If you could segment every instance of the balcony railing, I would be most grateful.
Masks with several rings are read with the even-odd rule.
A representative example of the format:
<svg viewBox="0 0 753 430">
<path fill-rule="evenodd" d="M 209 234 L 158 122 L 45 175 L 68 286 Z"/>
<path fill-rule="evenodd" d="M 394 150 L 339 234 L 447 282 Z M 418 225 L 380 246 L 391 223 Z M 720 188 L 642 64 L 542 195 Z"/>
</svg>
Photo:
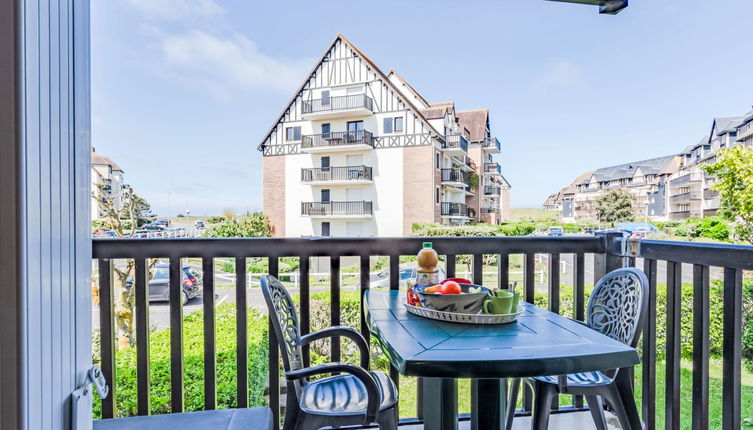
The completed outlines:
<svg viewBox="0 0 753 430">
<path fill-rule="evenodd" d="M 466 153 L 468 149 L 468 139 L 464 136 L 460 134 L 449 134 L 445 136 L 445 141 L 442 147 L 444 149 L 457 149 L 461 150 Z"/>
<path fill-rule="evenodd" d="M 204 409 L 215 409 L 218 404 L 218 393 L 217 350 L 215 307 L 215 258 L 232 256 L 235 267 L 246 267 L 248 257 L 266 257 L 269 275 L 279 276 L 280 257 L 298 257 L 300 331 L 308 334 L 316 311 L 311 303 L 310 257 L 329 257 L 331 262 L 330 292 L 333 298 L 325 311 L 332 326 L 341 324 L 343 312 L 340 306 L 341 276 L 340 257 L 357 256 L 361 293 L 370 287 L 371 256 L 389 256 L 389 289 L 399 290 L 400 256 L 413 254 L 428 240 L 443 257 L 447 277 L 456 277 L 457 255 L 472 256 L 472 281 L 507 290 L 511 276 L 510 254 L 523 255 L 522 293 L 524 301 L 533 302 L 536 289 L 537 257 L 544 255 L 548 264 L 543 267 L 549 288 L 543 291 L 550 312 L 562 313 L 560 263 L 564 253 L 573 261 L 572 313 L 567 315 L 583 322 L 587 305 L 586 284 L 617 267 L 638 265 L 646 274 L 649 282 L 648 311 L 640 350 L 642 354 L 640 409 L 645 428 L 656 429 L 658 394 L 664 396 L 666 410 L 659 410 L 669 428 L 680 428 L 680 398 L 691 401 L 693 414 L 687 416 L 695 428 L 708 428 L 710 393 L 709 379 L 710 267 L 723 268 L 720 341 L 723 367 L 720 375 L 721 390 L 713 395 L 721 397 L 721 429 L 739 429 L 741 421 L 742 270 L 753 270 L 753 246 L 644 240 L 639 242 L 628 241 L 619 235 L 556 238 L 536 237 L 379 238 L 363 239 L 333 238 L 301 239 L 284 238 L 93 240 L 93 257 L 98 268 L 100 365 L 111 388 L 101 405 L 103 419 L 119 416 L 115 399 L 132 396 L 124 400 L 137 405 L 137 414 L 149 415 L 152 392 L 149 385 L 154 378 L 168 378 L 172 412 L 183 412 L 186 375 L 180 271 L 181 259 L 199 258 L 203 281 L 203 357 L 201 375 L 190 375 L 203 386 Z M 267 378 L 253 379 L 247 354 L 249 342 L 248 279 L 245 270 L 235 270 L 234 289 L 236 364 L 231 384 L 233 407 L 249 407 L 249 386 L 269 384 L 268 402 L 279 423 L 280 407 L 279 347 L 274 337 L 269 338 Z M 171 274 L 169 281 L 170 375 L 156 375 L 150 372 L 151 355 L 147 263 L 150 258 L 168 259 Z M 134 290 L 135 370 L 118 368 L 119 377 L 115 378 L 115 314 L 116 286 L 113 280 L 115 259 L 129 259 L 135 262 Z M 681 390 L 681 343 L 692 343 L 692 389 Z M 484 280 L 484 257 L 496 254 L 497 276 L 494 282 Z M 554 404 L 562 413 L 585 410 L 583 399 L 574 395 L 571 406 Z M 665 352 L 665 360 L 660 393 L 657 389 L 657 353 Z M 122 391 L 119 382 L 126 373 L 136 379 L 135 391 Z M 692 307 L 681 307 L 681 288 L 692 288 Z M 683 286 L 685 263 L 693 264 L 691 286 Z M 329 360 L 341 360 L 340 343 L 332 342 Z M 362 312 L 358 327 L 368 342 L 370 334 Z M 666 333 L 665 351 L 657 351 L 657 332 Z M 693 326 L 691 337 L 682 338 L 681 321 Z M 666 302 L 659 307 L 656 294 L 659 288 L 666 292 Z M 402 424 L 421 424 L 419 418 L 402 419 Z M 400 386 L 399 374 L 391 367 L 390 376 Z M 304 363 L 309 362 L 309 346 L 304 347 Z M 415 416 L 424 416 L 419 401 Z M 527 393 L 523 405 L 531 400 Z"/>
<path fill-rule="evenodd" d="M 363 144 L 373 147 L 374 143 L 372 133 L 364 130 L 358 131 L 334 132 L 312 135 L 306 135 L 302 136 L 301 145 L 302 149 L 334 147 L 346 145 L 352 145 Z"/>
<path fill-rule="evenodd" d="M 373 100 L 369 97 L 363 94 L 357 95 L 335 96 L 333 97 L 303 101 L 302 106 L 302 113 L 307 114 L 363 108 L 373 112 Z"/>
<path fill-rule="evenodd" d="M 327 167 L 319 168 L 305 168 L 301 169 L 301 181 L 305 183 L 314 182 L 354 181 L 372 181 L 372 167 L 363 165 L 361 166 Z"/>
<path fill-rule="evenodd" d="M 441 169 L 441 182 L 449 182 L 462 183 L 468 186 L 468 173 L 460 169 L 451 169 Z"/>
<path fill-rule="evenodd" d="M 482 207 L 481 209 L 481 213 L 500 213 L 500 209 L 495 207 Z"/>
<path fill-rule="evenodd" d="M 326 202 L 301 202 L 301 216 L 319 216 L 342 215 L 372 215 L 372 201 L 330 201 Z"/>
<path fill-rule="evenodd" d="M 681 186 L 687 184 L 698 182 L 700 182 L 703 176 L 703 173 L 690 173 L 680 177 L 674 179 L 670 181 L 670 186 L 675 187 Z"/>
<path fill-rule="evenodd" d="M 704 199 L 714 199 L 719 197 L 719 192 L 711 189 L 705 189 L 703 193 Z"/>
<path fill-rule="evenodd" d="M 670 196 L 670 203 L 680 204 L 687 203 L 690 201 L 690 191 Z"/>
<path fill-rule="evenodd" d="M 496 186 L 490 186 L 486 185 L 488 186 L 484 186 L 484 195 L 489 196 L 496 196 L 500 194 L 500 187 Z"/>
<path fill-rule="evenodd" d="M 669 217 L 670 220 L 682 220 L 686 219 L 690 217 L 690 211 L 688 210 L 684 210 L 682 211 L 678 211 L 670 212 Z"/>
<path fill-rule="evenodd" d="M 467 205 L 463 203 L 453 202 L 442 202 L 441 209 L 441 216 L 450 216 L 469 217 L 470 215 L 469 209 Z"/>
<path fill-rule="evenodd" d="M 499 164 L 500 163 L 493 162 L 491 163 L 484 163 L 484 172 L 487 173 L 500 174 L 501 176 L 501 168 Z"/>
<path fill-rule="evenodd" d="M 499 140 L 495 137 L 486 137 L 482 142 L 482 148 L 486 149 L 490 149 L 492 150 L 496 149 L 497 152 L 501 150 L 501 146 Z"/>
</svg>

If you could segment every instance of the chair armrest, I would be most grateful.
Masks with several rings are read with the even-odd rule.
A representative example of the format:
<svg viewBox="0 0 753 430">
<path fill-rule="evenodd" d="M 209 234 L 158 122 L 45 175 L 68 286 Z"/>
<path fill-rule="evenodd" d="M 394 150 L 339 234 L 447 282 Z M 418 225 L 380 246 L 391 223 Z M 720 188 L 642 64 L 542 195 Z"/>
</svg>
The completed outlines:
<svg viewBox="0 0 753 430">
<path fill-rule="evenodd" d="M 377 382 L 371 374 L 363 368 L 350 363 L 340 362 L 328 363 L 286 372 L 286 379 L 290 381 L 305 378 L 316 375 L 327 374 L 340 372 L 347 373 L 354 376 L 364 384 L 367 394 L 367 404 L 364 424 L 370 424 L 376 422 L 376 418 L 379 412 L 379 408 L 381 401 L 380 391 Z"/>
<path fill-rule="evenodd" d="M 345 337 L 353 341 L 358 346 L 360 354 L 360 366 L 365 369 L 369 369 L 369 362 L 370 358 L 369 349 L 365 339 L 358 331 L 348 327 L 337 326 L 328 328 L 302 336 L 301 339 L 301 347 L 315 341 L 327 338 L 340 337 Z"/>
</svg>

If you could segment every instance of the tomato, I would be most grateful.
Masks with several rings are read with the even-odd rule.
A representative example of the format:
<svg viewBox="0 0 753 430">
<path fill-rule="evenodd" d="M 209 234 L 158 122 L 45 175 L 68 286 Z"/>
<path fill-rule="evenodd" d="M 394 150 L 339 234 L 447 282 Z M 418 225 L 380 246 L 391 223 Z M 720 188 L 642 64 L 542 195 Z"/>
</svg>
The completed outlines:
<svg viewBox="0 0 753 430">
<path fill-rule="evenodd" d="M 464 284 L 472 284 L 472 282 L 470 280 L 462 278 L 447 278 L 443 283 L 451 282 L 455 282 L 459 284 L 463 283 Z"/>
<path fill-rule="evenodd" d="M 460 286 L 457 282 L 453 281 L 449 281 L 442 284 L 440 291 L 443 294 L 461 294 L 462 290 Z"/>
</svg>

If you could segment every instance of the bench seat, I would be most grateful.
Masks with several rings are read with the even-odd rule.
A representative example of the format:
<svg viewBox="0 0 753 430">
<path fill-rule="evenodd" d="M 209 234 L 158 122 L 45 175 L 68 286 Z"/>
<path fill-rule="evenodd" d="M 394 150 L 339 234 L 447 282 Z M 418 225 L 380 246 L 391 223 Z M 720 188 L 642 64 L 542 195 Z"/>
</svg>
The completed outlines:
<svg viewBox="0 0 753 430">
<path fill-rule="evenodd" d="M 93 424 L 94 430 L 168 430 L 172 429 L 185 430 L 271 430 L 273 422 L 271 409 L 264 407 L 257 408 L 212 410 L 169 414 L 95 420 Z"/>
</svg>

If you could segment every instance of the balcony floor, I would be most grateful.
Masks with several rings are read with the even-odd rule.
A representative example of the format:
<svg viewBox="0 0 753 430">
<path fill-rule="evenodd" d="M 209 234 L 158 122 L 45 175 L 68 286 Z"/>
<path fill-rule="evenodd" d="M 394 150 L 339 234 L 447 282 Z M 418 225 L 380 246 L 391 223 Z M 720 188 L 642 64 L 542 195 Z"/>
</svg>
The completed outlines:
<svg viewBox="0 0 753 430">
<path fill-rule="evenodd" d="M 549 428 L 555 430 L 571 430 L 575 429 L 582 430 L 589 430 L 596 429 L 591 416 L 589 412 L 575 412 L 571 413 L 553 414 L 550 418 Z M 531 417 L 517 417 L 513 422 L 512 430 L 526 430 L 531 428 Z M 617 419 L 613 414 L 606 412 L 607 422 L 609 429 L 620 429 L 619 423 Z M 423 425 L 412 425 L 410 426 L 401 426 L 399 430 L 424 430 Z M 461 421 L 458 426 L 458 430 L 471 430 L 470 421 Z"/>
</svg>

